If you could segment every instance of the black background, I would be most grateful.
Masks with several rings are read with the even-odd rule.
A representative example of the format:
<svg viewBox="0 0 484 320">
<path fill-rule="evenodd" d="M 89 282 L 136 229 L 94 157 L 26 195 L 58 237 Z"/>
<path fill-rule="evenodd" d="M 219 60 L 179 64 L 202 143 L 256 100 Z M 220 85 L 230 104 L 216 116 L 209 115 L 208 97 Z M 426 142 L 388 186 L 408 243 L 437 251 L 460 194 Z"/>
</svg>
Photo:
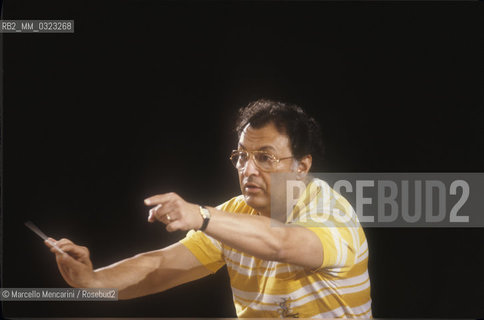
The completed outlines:
<svg viewBox="0 0 484 320">
<path fill-rule="evenodd" d="M 3 19 L 75 19 L 75 34 L 3 34 L 3 218 L 2 287 L 66 287 L 53 258 L 40 240 L 22 224 L 30 219 L 51 237 L 66 237 L 90 248 L 94 267 L 101 267 L 143 251 L 158 249 L 182 238 L 184 233 L 168 234 L 160 224 L 149 224 L 142 200 L 149 195 L 174 191 L 190 202 L 216 205 L 238 194 L 236 175 L 227 157 L 237 141 L 232 129 L 237 109 L 252 100 L 263 97 L 298 103 L 322 123 L 326 146 L 326 159 L 318 163 L 322 169 L 337 172 L 484 172 L 483 155 L 482 7 L 476 3 L 322 2 L 225 2 L 119 1 L 9 1 L 3 3 Z M 372 284 L 373 312 L 375 317 L 484 317 L 483 229 L 381 229 L 366 229 L 370 250 L 370 272 Z M 213 276 L 156 295 L 120 302 L 3 302 L 4 316 L 15 317 L 117 317 L 235 317 L 228 279 L 225 268 Z"/>
</svg>

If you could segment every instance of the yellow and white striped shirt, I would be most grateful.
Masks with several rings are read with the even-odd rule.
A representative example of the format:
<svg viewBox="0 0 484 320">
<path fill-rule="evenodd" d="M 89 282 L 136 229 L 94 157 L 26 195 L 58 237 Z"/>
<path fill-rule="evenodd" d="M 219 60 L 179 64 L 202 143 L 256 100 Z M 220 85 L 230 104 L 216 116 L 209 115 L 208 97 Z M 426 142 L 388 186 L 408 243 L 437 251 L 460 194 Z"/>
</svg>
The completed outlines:
<svg viewBox="0 0 484 320">
<path fill-rule="evenodd" d="M 181 241 L 197 258 L 205 266 L 214 273 L 226 263 L 229 273 L 235 306 L 238 317 L 264 317 L 335 318 L 343 317 L 356 318 L 372 318 L 369 274 L 368 273 L 368 248 L 366 238 L 353 209 L 346 199 L 330 188 L 326 182 L 314 178 L 309 184 L 294 208 L 290 223 L 301 225 L 314 232 L 320 238 L 323 248 L 323 264 L 316 270 L 310 270 L 306 268 L 281 262 L 262 260 L 232 248 L 199 231 L 191 231 Z M 242 196 L 237 196 L 216 208 L 226 212 L 255 215 L 258 213 L 246 204 Z"/>
</svg>

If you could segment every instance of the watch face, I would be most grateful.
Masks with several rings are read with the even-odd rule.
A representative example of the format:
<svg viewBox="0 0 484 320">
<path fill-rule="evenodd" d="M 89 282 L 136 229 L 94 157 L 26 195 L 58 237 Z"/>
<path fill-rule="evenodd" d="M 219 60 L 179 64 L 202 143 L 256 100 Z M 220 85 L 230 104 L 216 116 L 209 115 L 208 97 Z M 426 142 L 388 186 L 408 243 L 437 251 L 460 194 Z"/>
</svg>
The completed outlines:
<svg viewBox="0 0 484 320">
<path fill-rule="evenodd" d="M 210 213 L 208 209 L 204 209 L 205 217 L 206 218 L 210 218 Z"/>
<path fill-rule="evenodd" d="M 208 209 L 201 207 L 200 210 L 201 208 L 201 213 L 204 219 L 206 219 L 210 218 L 210 213 Z"/>
</svg>

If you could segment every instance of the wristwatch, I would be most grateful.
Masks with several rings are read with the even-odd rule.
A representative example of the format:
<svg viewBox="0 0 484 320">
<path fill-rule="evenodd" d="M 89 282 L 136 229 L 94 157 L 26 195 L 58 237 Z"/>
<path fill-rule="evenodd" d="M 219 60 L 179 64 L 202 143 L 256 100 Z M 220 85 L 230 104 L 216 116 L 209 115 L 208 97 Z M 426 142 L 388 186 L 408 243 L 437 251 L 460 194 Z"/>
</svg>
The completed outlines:
<svg viewBox="0 0 484 320">
<path fill-rule="evenodd" d="M 199 206 L 200 210 L 200 215 L 202 216 L 203 220 L 202 226 L 197 230 L 201 231 L 204 231 L 207 227 L 211 217 L 210 212 L 207 208 L 203 206 Z"/>
</svg>

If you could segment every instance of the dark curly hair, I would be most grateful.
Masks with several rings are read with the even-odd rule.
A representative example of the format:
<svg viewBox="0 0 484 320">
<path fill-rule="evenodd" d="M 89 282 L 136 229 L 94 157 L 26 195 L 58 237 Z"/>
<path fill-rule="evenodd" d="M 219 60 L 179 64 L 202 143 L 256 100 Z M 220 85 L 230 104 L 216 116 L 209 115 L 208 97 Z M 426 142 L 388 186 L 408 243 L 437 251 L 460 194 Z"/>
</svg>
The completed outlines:
<svg viewBox="0 0 484 320">
<path fill-rule="evenodd" d="M 252 128 L 260 128 L 272 122 L 280 133 L 286 134 L 289 138 L 291 150 L 296 160 L 300 160 L 307 155 L 311 155 L 317 163 L 321 160 L 324 152 L 324 148 L 322 140 L 321 129 L 319 125 L 314 118 L 309 116 L 302 108 L 296 105 L 264 99 L 260 99 L 249 104 L 239 110 L 239 116 L 236 122 L 235 130 L 240 138 L 242 131 L 249 122 Z"/>
</svg>

